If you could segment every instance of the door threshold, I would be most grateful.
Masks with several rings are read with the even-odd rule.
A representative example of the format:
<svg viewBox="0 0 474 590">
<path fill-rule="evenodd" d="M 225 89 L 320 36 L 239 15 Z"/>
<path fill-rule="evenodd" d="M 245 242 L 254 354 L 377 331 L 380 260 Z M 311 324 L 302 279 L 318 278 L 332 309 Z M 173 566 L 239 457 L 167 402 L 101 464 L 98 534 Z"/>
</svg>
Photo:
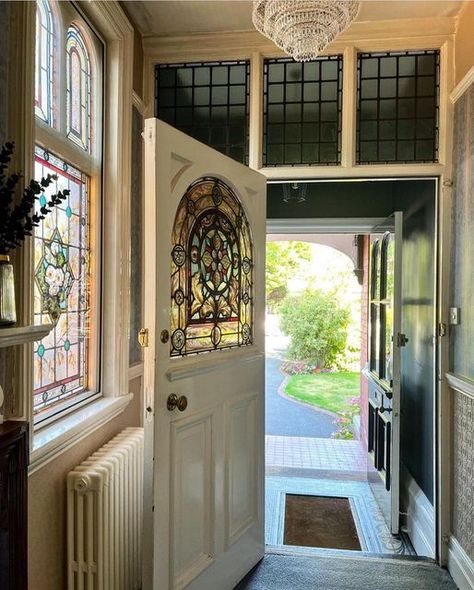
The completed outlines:
<svg viewBox="0 0 474 590">
<path fill-rule="evenodd" d="M 330 548 L 309 547 L 284 545 L 271 545 L 267 544 L 265 547 L 265 554 L 272 554 L 294 556 L 344 558 L 383 560 L 415 561 L 431 563 L 437 563 L 434 559 L 428 557 L 406 554 L 394 554 L 374 553 L 366 551 L 342 550 Z"/>
</svg>

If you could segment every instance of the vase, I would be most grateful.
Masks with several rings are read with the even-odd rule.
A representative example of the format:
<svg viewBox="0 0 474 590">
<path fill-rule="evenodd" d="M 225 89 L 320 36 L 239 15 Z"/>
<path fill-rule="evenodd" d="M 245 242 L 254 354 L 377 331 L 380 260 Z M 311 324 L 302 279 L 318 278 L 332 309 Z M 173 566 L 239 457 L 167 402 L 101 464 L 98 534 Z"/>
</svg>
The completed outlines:
<svg viewBox="0 0 474 590">
<path fill-rule="evenodd" d="M 16 323 L 16 313 L 15 296 L 14 275 L 13 268 L 9 256 L 0 254 L 0 327 L 12 325 Z"/>
</svg>

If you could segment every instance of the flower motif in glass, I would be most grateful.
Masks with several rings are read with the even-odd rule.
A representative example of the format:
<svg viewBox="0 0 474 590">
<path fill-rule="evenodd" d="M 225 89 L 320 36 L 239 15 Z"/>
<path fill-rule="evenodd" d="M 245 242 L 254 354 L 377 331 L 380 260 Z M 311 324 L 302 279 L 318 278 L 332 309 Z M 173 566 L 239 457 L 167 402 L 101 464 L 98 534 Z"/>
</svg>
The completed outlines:
<svg viewBox="0 0 474 590">
<path fill-rule="evenodd" d="M 88 216 L 88 179 L 84 174 L 54 155 L 38 147 L 35 151 L 35 177 L 39 179 L 49 173 L 58 175 L 58 180 L 47 189 L 51 193 L 66 189 L 70 190 L 70 196 L 50 212 L 34 231 L 34 316 L 36 324 L 55 323 L 55 327 L 46 338 L 35 344 L 34 357 L 34 412 L 37 414 L 64 400 L 72 398 L 87 387 L 90 298 L 90 242 Z M 39 206 L 46 204 L 40 201 Z"/>
<path fill-rule="evenodd" d="M 178 206 L 172 236 L 171 269 L 171 356 L 176 356 L 252 344 L 252 316 L 253 262 L 250 229 L 242 204 L 230 187 L 217 178 L 202 178 L 193 183 L 186 192 Z"/>
<path fill-rule="evenodd" d="M 91 153 L 91 67 L 89 55 L 82 34 L 76 26 L 71 25 L 67 31 L 66 40 L 66 96 L 67 100 L 66 111 L 67 136 L 76 144 L 87 152 Z"/>
<path fill-rule="evenodd" d="M 53 89 L 54 47 L 54 23 L 53 16 L 50 4 L 47 0 L 37 0 L 36 7 L 36 37 L 35 60 L 35 115 L 53 127 Z"/>
</svg>

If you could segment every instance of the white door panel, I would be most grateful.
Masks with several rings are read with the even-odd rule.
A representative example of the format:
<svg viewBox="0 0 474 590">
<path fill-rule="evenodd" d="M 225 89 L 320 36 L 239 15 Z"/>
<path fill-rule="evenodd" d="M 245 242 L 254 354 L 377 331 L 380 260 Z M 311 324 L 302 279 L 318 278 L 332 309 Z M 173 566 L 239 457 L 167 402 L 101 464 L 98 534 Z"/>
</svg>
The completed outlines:
<svg viewBox="0 0 474 590">
<path fill-rule="evenodd" d="M 147 424 L 147 445 L 153 460 L 151 483 L 153 489 L 147 491 L 144 590 L 230 590 L 264 554 L 263 487 L 264 469 L 264 278 L 266 179 L 259 174 L 155 119 L 148 119 L 145 125 L 145 324 L 149 331 L 149 346 L 145 350 L 145 403 L 149 408 Z M 238 332 L 239 346 L 180 356 L 171 332 L 172 290 L 177 284 L 171 278 L 173 244 L 171 238 L 178 208 L 189 187 L 199 179 L 217 179 L 230 188 L 240 202 L 250 227 L 253 250 L 250 277 L 252 273 L 253 326 L 245 333 L 241 322 L 228 322 L 229 314 L 236 313 L 235 308 L 221 312 L 216 332 L 206 332 L 207 308 L 195 328 L 193 311 L 201 302 L 193 278 L 217 290 L 224 286 L 231 259 L 233 276 L 241 278 L 249 270 L 238 265 L 240 250 L 220 250 L 214 244 L 209 251 L 200 249 L 196 255 L 191 248 L 194 233 L 183 247 L 186 272 L 185 292 L 177 308 L 180 322 L 186 316 L 189 327 L 177 338 L 178 346 L 196 346 L 196 342 L 219 346 Z M 187 407 L 170 411 L 166 403 L 171 394 L 187 398 Z M 215 294 L 209 318 L 215 317 L 227 295 Z M 227 237 L 224 220 L 220 237 Z M 252 338 L 252 344 L 244 344 L 249 332 Z M 179 228 L 186 226 L 180 212 Z M 217 208 L 208 210 L 218 219 Z"/>
</svg>

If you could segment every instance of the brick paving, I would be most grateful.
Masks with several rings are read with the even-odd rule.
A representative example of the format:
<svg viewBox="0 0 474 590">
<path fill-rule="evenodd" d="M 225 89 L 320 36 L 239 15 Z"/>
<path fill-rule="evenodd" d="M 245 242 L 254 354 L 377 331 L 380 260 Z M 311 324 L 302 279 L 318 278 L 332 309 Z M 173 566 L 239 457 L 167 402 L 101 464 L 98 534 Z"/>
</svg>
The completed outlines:
<svg viewBox="0 0 474 590">
<path fill-rule="evenodd" d="M 276 467 L 286 469 L 304 469 L 346 472 L 367 472 L 367 456 L 362 446 L 358 440 L 345 440 L 288 436 L 278 436 L 266 435 L 266 469 Z"/>
</svg>

